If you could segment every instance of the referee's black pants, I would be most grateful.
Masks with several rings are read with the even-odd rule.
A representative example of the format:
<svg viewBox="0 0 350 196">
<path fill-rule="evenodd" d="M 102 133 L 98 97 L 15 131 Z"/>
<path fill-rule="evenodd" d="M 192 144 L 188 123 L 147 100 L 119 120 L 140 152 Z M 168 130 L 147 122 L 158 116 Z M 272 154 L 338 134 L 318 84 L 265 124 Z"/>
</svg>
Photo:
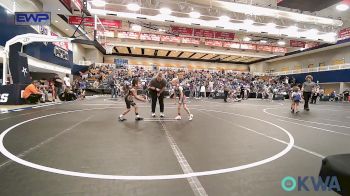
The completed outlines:
<svg viewBox="0 0 350 196">
<path fill-rule="evenodd" d="M 159 100 L 160 112 L 163 113 L 164 111 L 164 92 L 160 94 L 159 98 L 157 95 L 157 92 L 152 90 L 150 90 L 150 93 L 152 101 L 152 113 L 155 113 L 156 106 L 157 102 L 157 98 Z"/>
<path fill-rule="evenodd" d="M 304 105 L 304 109 L 309 109 L 309 101 L 311 97 L 311 92 L 303 92 L 304 101 L 305 101 Z"/>
</svg>

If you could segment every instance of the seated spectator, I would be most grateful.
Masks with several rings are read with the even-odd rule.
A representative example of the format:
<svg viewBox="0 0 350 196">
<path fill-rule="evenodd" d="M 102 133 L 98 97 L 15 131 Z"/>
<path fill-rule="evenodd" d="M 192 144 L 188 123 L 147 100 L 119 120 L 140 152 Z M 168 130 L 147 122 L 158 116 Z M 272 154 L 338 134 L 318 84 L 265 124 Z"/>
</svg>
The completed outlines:
<svg viewBox="0 0 350 196">
<path fill-rule="evenodd" d="M 26 87 L 23 93 L 23 97 L 26 101 L 28 103 L 38 103 L 41 98 L 42 98 L 42 94 L 41 93 L 38 89 L 40 84 L 36 81 L 34 81 Z"/>
</svg>

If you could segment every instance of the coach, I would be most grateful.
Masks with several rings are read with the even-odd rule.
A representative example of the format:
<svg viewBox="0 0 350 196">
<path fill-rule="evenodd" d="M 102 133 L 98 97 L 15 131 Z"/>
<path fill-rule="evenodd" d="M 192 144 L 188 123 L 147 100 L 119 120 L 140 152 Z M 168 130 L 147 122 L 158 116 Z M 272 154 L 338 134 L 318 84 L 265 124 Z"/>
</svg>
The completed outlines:
<svg viewBox="0 0 350 196">
<path fill-rule="evenodd" d="M 304 106 L 304 110 L 308 111 L 310 110 L 309 107 L 309 101 L 312 93 L 316 86 L 316 85 L 313 81 L 313 77 L 311 75 L 307 75 L 305 79 L 305 81 L 302 86 L 303 95 L 304 103 L 305 101 Z"/>
<path fill-rule="evenodd" d="M 149 92 L 151 96 L 152 102 L 152 117 L 155 117 L 155 111 L 156 107 L 157 99 L 159 100 L 160 110 L 160 117 L 164 117 L 164 91 L 167 84 L 166 80 L 163 77 L 163 75 L 160 71 L 156 76 L 156 77 L 151 80 L 148 87 L 149 88 Z"/>
</svg>

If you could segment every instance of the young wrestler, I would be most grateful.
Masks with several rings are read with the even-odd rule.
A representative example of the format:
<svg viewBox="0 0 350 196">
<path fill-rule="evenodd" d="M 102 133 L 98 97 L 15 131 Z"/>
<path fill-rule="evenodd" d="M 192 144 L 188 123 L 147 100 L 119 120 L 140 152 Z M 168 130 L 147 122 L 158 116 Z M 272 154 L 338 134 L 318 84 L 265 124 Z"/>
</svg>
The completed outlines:
<svg viewBox="0 0 350 196">
<path fill-rule="evenodd" d="M 292 99 L 291 112 L 294 113 L 298 113 L 299 111 L 298 107 L 301 100 L 302 94 L 301 96 L 300 88 L 298 86 L 294 86 L 293 89 L 292 96 L 291 94 Z"/>
<path fill-rule="evenodd" d="M 181 116 L 180 111 L 181 111 L 181 107 L 182 105 L 185 111 L 186 111 L 189 116 L 189 118 L 190 122 L 193 118 L 193 114 L 191 114 L 187 106 L 186 96 L 185 95 L 183 91 L 183 87 L 179 84 L 179 80 L 178 78 L 174 78 L 171 83 L 172 83 L 173 87 L 174 85 L 175 96 L 177 96 L 179 97 L 178 106 L 178 116 L 174 119 L 179 120 L 181 120 Z"/>
<path fill-rule="evenodd" d="M 134 79 L 133 79 L 131 88 L 130 89 L 130 85 L 126 84 L 124 85 L 124 89 L 125 101 L 127 109 L 119 116 L 119 120 L 122 121 L 127 120 L 123 117 L 130 111 L 131 106 L 135 107 L 134 108 L 135 113 L 136 117 L 135 120 L 138 121 L 142 120 L 144 119 L 140 117 L 138 113 L 138 108 L 136 105 L 136 104 L 133 99 L 134 98 L 140 101 L 145 102 L 147 100 L 137 95 L 137 89 L 139 86 L 139 80 L 140 79 L 136 78 Z"/>
</svg>

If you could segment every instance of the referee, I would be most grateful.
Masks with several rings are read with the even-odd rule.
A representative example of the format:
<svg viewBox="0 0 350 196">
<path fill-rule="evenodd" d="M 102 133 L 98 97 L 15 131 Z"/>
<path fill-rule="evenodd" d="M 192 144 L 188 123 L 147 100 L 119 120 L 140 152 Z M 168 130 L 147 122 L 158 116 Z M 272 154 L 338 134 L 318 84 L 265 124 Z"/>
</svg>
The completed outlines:
<svg viewBox="0 0 350 196">
<path fill-rule="evenodd" d="M 164 91 L 167 84 L 166 80 L 163 77 L 163 75 L 160 71 L 156 76 L 156 77 L 151 80 L 148 87 L 149 91 L 152 101 L 152 117 L 156 117 L 155 112 L 156 107 L 157 99 L 159 100 L 160 112 L 160 117 L 164 117 Z"/>
<path fill-rule="evenodd" d="M 307 75 L 305 79 L 305 81 L 302 86 L 303 98 L 305 103 L 304 104 L 304 110 L 309 111 L 309 101 L 311 97 L 311 95 L 316 86 L 316 85 L 313 81 L 313 77 L 311 75 Z"/>
</svg>

